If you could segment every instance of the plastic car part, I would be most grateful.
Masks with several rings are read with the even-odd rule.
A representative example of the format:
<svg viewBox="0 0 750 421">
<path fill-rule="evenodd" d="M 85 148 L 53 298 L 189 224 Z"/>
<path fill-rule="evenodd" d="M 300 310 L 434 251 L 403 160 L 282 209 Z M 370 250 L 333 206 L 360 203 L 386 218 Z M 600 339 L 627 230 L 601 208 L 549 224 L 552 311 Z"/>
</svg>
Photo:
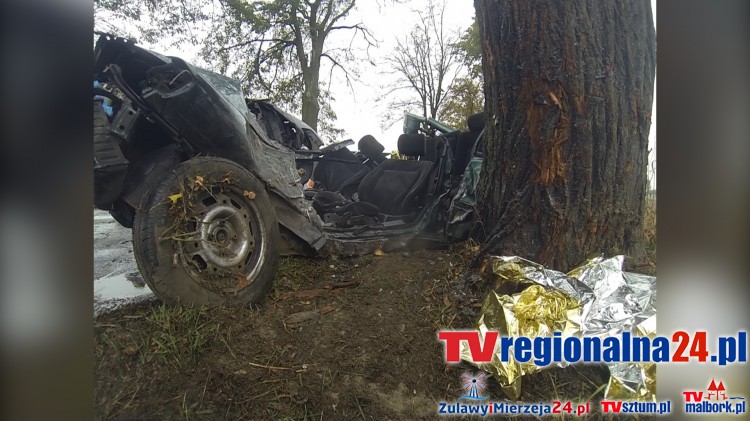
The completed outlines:
<svg viewBox="0 0 750 421">
<path fill-rule="evenodd" d="M 109 210 L 112 203 L 117 200 L 122 190 L 128 167 L 128 160 L 124 157 L 117 138 L 111 133 L 109 121 L 100 103 L 94 101 L 93 109 L 94 139 L 94 205 L 101 209 Z"/>
</svg>

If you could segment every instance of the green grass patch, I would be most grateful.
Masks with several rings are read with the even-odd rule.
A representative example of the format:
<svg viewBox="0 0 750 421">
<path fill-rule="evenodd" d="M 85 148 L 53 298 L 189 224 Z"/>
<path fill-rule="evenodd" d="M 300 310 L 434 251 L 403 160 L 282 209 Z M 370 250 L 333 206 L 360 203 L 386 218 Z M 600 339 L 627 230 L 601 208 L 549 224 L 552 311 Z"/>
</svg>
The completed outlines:
<svg viewBox="0 0 750 421">
<path fill-rule="evenodd" d="M 139 317 L 135 317 L 134 323 L 124 324 L 128 328 L 108 329 L 98 334 L 97 355 L 107 352 L 117 352 L 133 358 L 140 364 L 149 364 L 153 363 L 178 370 L 183 368 L 195 361 L 201 354 L 214 347 L 224 347 L 229 342 L 231 331 L 221 320 L 221 316 L 224 312 L 217 308 L 210 308 L 179 306 L 171 306 L 163 304 L 150 308 Z"/>
</svg>

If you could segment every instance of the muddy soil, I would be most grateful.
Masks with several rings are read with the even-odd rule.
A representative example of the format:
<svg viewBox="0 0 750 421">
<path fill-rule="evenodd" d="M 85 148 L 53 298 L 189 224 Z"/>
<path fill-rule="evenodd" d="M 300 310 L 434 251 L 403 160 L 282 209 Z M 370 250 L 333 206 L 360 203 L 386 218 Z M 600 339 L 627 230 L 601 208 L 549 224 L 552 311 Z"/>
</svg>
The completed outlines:
<svg viewBox="0 0 750 421">
<path fill-rule="evenodd" d="M 136 303 L 99 316 L 95 320 L 95 410 L 99 419 L 437 419 L 437 401 L 453 401 L 462 394 L 459 376 L 472 368 L 464 364 L 448 366 L 443 362 L 443 349 L 436 337 L 440 328 L 467 328 L 474 322 L 482 296 L 457 301 L 454 293 L 460 286 L 459 274 L 468 259 L 456 248 L 450 251 L 426 251 L 366 256 L 348 260 L 283 258 L 272 293 L 257 308 L 195 310 L 166 307 L 157 302 Z M 609 374 L 599 366 L 546 370 L 525 380 L 522 401 L 535 402 L 567 399 L 579 401 L 600 399 Z M 492 399 L 504 399 L 494 380 L 488 392 Z"/>
</svg>

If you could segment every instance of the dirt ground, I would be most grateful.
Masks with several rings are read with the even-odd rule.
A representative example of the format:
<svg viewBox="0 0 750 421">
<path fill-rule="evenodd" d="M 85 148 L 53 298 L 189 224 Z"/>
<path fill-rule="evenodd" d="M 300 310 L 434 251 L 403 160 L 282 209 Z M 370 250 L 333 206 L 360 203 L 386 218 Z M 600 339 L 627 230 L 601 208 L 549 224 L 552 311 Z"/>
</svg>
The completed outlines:
<svg viewBox="0 0 750 421">
<path fill-rule="evenodd" d="M 476 318 L 482 297 L 461 294 L 461 272 L 468 259 L 460 245 L 449 250 L 365 256 L 348 260 L 283 258 L 272 293 L 256 308 L 224 309 L 195 309 L 168 307 L 153 301 L 136 303 L 95 318 L 95 409 L 98 419 L 436 419 L 438 401 L 453 401 L 463 393 L 458 376 L 473 369 L 465 364 L 446 366 L 436 332 L 442 328 L 468 328 Z M 608 376 L 606 368 L 586 366 L 543 371 L 524 380 L 522 402 L 547 402 L 554 399 L 580 401 L 601 399 Z M 492 399 L 504 399 L 495 381 L 489 383 Z"/>
</svg>

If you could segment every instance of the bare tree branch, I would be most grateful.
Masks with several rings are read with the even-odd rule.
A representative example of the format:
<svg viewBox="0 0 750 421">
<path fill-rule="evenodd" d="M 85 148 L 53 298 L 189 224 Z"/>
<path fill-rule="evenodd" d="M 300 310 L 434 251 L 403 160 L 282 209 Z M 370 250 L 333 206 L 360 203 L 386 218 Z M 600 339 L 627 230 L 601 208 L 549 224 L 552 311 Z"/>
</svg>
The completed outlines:
<svg viewBox="0 0 750 421">
<path fill-rule="evenodd" d="M 338 21 L 342 18 L 346 16 L 352 10 L 355 5 L 355 0 L 348 0 L 349 2 L 345 8 L 328 22 L 328 26 L 323 29 L 326 34 L 330 33 L 332 26 Z M 333 2 L 335 0 L 329 0 L 329 4 Z"/>
<path fill-rule="evenodd" d="M 453 45 L 458 41 L 458 34 L 448 33 L 444 26 L 445 3 L 438 9 L 434 3 L 430 3 L 426 12 L 418 12 L 419 22 L 406 37 L 397 39 L 397 44 L 392 57 L 387 60 L 392 71 L 399 75 L 399 80 L 411 86 L 413 92 L 421 101 L 420 105 L 424 115 L 435 118 L 438 113 L 459 70 L 459 61 Z"/>
<path fill-rule="evenodd" d="M 219 48 L 217 51 L 225 51 L 233 49 L 238 48 L 244 47 L 254 43 L 258 43 L 271 42 L 282 44 L 285 46 L 293 46 L 294 42 L 289 40 L 279 39 L 274 38 L 266 39 L 261 38 L 259 39 L 253 39 L 245 41 L 231 45 Z"/>
</svg>

